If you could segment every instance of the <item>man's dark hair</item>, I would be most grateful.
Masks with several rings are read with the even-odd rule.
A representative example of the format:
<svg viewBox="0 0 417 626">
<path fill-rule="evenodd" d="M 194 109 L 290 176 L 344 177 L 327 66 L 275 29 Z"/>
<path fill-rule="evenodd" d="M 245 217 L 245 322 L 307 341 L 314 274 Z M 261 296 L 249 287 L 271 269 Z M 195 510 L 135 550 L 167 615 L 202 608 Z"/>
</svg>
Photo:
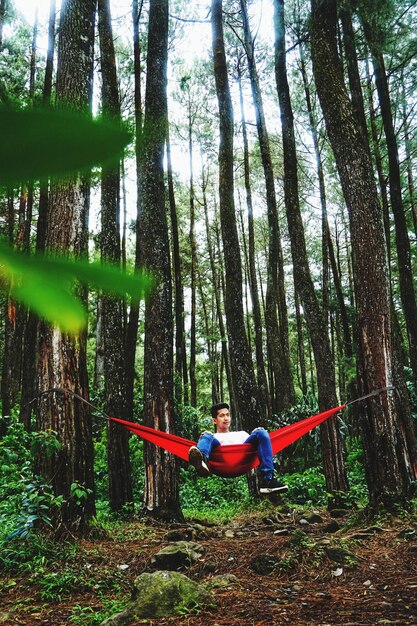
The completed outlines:
<svg viewBox="0 0 417 626">
<path fill-rule="evenodd" d="M 214 404 L 211 408 L 211 414 L 213 419 L 216 419 L 218 411 L 222 409 L 228 409 L 230 408 L 228 403 L 222 402 L 220 403 Z"/>
</svg>

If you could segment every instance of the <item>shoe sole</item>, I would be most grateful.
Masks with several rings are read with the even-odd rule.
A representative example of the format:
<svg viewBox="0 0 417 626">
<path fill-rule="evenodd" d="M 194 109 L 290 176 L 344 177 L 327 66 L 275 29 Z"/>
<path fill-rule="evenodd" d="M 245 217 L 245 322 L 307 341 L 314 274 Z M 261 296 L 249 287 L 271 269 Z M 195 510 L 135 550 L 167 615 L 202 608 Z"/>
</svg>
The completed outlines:
<svg viewBox="0 0 417 626">
<path fill-rule="evenodd" d="M 188 459 L 190 464 L 194 466 L 198 475 L 198 476 L 205 477 L 209 475 L 210 471 L 204 460 L 201 451 L 195 446 L 190 448 L 189 453 Z"/>
<path fill-rule="evenodd" d="M 281 493 L 288 491 L 288 486 L 280 486 L 282 487 L 268 488 L 269 487 L 260 488 L 260 493 L 262 494 Z"/>
</svg>

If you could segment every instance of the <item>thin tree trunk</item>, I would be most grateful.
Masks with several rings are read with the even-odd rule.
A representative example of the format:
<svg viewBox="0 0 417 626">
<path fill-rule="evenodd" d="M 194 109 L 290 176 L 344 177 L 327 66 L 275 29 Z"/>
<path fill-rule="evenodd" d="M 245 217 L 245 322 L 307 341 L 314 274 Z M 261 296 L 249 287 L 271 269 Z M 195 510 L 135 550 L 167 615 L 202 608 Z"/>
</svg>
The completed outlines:
<svg viewBox="0 0 417 626">
<path fill-rule="evenodd" d="M 301 298 L 314 352 L 318 383 L 318 398 L 320 411 L 337 404 L 334 366 L 323 314 L 316 296 L 309 268 L 305 242 L 304 231 L 299 203 L 297 160 L 292 109 L 286 70 L 286 60 L 284 16 L 284 0 L 274 0 L 275 14 L 275 72 L 280 109 L 284 156 L 284 193 L 293 262 L 295 287 Z M 320 427 L 324 471 L 328 491 L 337 499 L 337 492 L 348 490 L 348 484 L 343 455 L 342 442 L 336 419 L 332 418 Z"/>
<path fill-rule="evenodd" d="M 149 14 L 145 115 L 141 159 L 143 179 L 142 190 L 143 207 L 140 231 L 143 237 L 143 258 L 145 268 L 152 273 L 156 281 L 155 287 L 146 300 L 145 315 L 144 379 L 144 424 L 165 432 L 173 432 L 173 332 L 170 252 L 167 219 L 165 207 L 165 189 L 163 163 L 166 135 L 167 113 L 166 77 L 168 49 L 168 0 L 151 0 Z M 144 442 L 145 477 L 144 514 L 161 519 L 182 519 L 179 502 L 179 470 L 176 458 L 156 446 Z"/>
<path fill-rule="evenodd" d="M 248 260 L 253 318 L 254 319 L 256 362 L 257 378 L 259 390 L 263 399 L 263 403 L 266 408 L 268 417 L 272 415 L 272 410 L 265 370 L 263 347 L 263 334 L 262 330 L 263 326 L 258 290 L 258 283 L 256 273 L 255 250 L 255 240 L 253 210 L 252 196 L 250 180 L 249 151 L 243 97 L 240 63 L 238 66 L 238 77 L 242 126 L 244 158 L 244 171 L 248 224 Z"/>
<path fill-rule="evenodd" d="M 219 400 L 215 370 L 216 363 L 214 346 L 211 338 L 213 335 L 210 326 L 210 317 L 207 308 L 206 298 L 203 287 L 201 274 L 197 265 L 197 276 L 199 296 L 203 313 L 204 327 L 206 336 L 208 360 L 210 367 L 211 391 L 213 404 L 217 403 Z"/>
<path fill-rule="evenodd" d="M 305 358 L 304 338 L 303 333 L 303 329 L 302 318 L 300 308 L 300 300 L 298 295 L 296 292 L 295 297 L 295 305 L 296 317 L 298 345 L 299 366 L 300 368 L 301 388 L 304 398 L 307 394 L 307 376 Z"/>
<path fill-rule="evenodd" d="M 135 236 L 135 269 L 139 270 L 141 263 L 141 247 L 142 243 L 141 230 L 142 200 L 142 176 L 141 159 L 143 124 L 142 97 L 141 92 L 141 48 L 139 26 L 143 1 L 132 0 L 133 45 L 134 67 L 134 92 L 135 114 L 135 146 L 136 168 L 136 188 L 137 194 Z M 138 333 L 140 302 L 132 298 L 130 305 L 129 318 L 126 331 L 125 348 L 126 392 L 126 413 L 128 417 L 133 418 L 134 408 L 135 363 L 136 348 Z"/>
<path fill-rule="evenodd" d="M 175 311 L 175 370 L 176 374 L 175 387 L 175 392 L 176 404 L 182 403 L 187 404 L 189 399 L 188 394 L 188 373 L 185 349 L 184 305 L 184 293 L 182 283 L 182 270 L 180 253 L 178 223 L 173 179 L 169 130 L 169 123 L 167 123 L 167 139 L 166 143 L 167 165 L 167 178 L 170 213 L 173 256 L 173 264 L 175 287 L 175 301 L 174 305 Z"/>
<path fill-rule="evenodd" d="M 208 179 L 205 177 L 204 168 L 202 174 L 203 207 L 204 209 L 206 235 L 212 279 L 214 287 L 214 293 L 217 317 L 221 341 L 222 352 L 222 356 L 225 366 L 230 398 L 230 402 L 231 406 L 235 407 L 233 384 L 227 342 L 225 325 L 224 325 L 220 291 L 217 287 L 222 273 L 222 264 L 220 263 L 219 273 L 217 269 L 210 230 L 209 221 L 207 201 L 206 190 Z M 220 399 L 223 400 L 222 393 Z"/>
<path fill-rule="evenodd" d="M 284 280 L 284 269 L 282 249 L 278 218 L 273 167 L 263 105 L 254 53 L 254 44 L 250 30 L 246 0 L 240 0 L 243 23 L 245 48 L 248 64 L 253 102 L 255 110 L 257 130 L 265 181 L 267 208 L 270 240 L 268 262 L 269 266 L 266 317 L 266 326 L 269 333 L 268 342 L 273 365 L 275 383 L 274 390 L 274 411 L 281 411 L 292 405 L 295 400 L 295 395 L 292 377 L 289 343 L 288 318 Z M 279 316 L 277 320 L 277 311 Z"/>
<path fill-rule="evenodd" d="M 0 49 L 1 49 L 3 42 L 3 29 L 5 20 L 7 4 L 7 0 L 0 0 Z"/>
<path fill-rule="evenodd" d="M 238 414 L 245 428 L 250 430 L 261 423 L 262 415 L 259 397 L 245 331 L 242 291 L 242 272 L 233 193 L 234 187 L 233 162 L 233 113 L 227 71 L 222 22 L 222 0 L 212 0 L 211 13 L 214 70 L 220 122 L 219 171 L 219 187 L 220 211 L 226 275 L 225 308 L 229 342 L 229 347 L 232 369 L 233 385 L 236 396 Z"/>
<path fill-rule="evenodd" d="M 33 405 L 31 401 L 35 397 L 37 389 L 38 351 L 38 316 L 31 310 L 29 314 L 25 330 L 22 373 L 22 386 L 20 412 L 20 418 L 28 430 L 30 427 Z M 42 98 L 43 105 L 47 106 L 50 102 L 52 87 L 53 65 L 55 37 L 56 7 L 55 0 L 51 0 L 49 14 L 48 37 L 48 46 Z M 44 252 L 46 233 L 46 224 L 48 204 L 48 182 L 41 181 L 40 185 L 38 215 L 36 235 L 36 253 Z M 34 85 L 35 72 L 31 71 L 32 79 Z"/>
<path fill-rule="evenodd" d="M 189 157 L 189 191 L 190 223 L 189 238 L 191 253 L 191 268 L 190 277 L 191 299 L 190 332 L 190 364 L 189 368 L 190 376 L 190 403 L 192 407 L 197 407 L 196 357 L 196 320 L 197 310 L 196 293 L 197 289 L 196 280 L 196 267 L 197 261 L 195 231 L 195 208 L 194 185 L 193 158 L 193 141 L 192 136 L 193 126 L 191 108 L 191 104 L 189 100 L 188 105 L 188 135 Z"/>
<path fill-rule="evenodd" d="M 402 119 L 404 130 L 404 144 L 406 160 L 407 182 L 408 188 L 409 206 L 412 217 L 415 236 L 417 239 L 417 203 L 414 179 L 413 174 L 413 160 L 412 156 L 413 152 L 412 141 L 412 136 L 410 132 L 410 127 L 409 116 L 407 112 L 407 100 L 404 73 L 402 70 L 401 77 L 401 97 Z"/>
<path fill-rule="evenodd" d="M 125 385 L 124 354 L 122 350 L 124 334 L 123 321 L 123 300 L 107 295 L 102 295 L 102 324 L 104 359 L 105 409 L 107 414 L 126 419 L 126 389 Z M 121 268 L 120 222 L 120 165 L 103 166 L 101 177 L 101 221 L 100 244 L 101 260 Z M 111 510 L 120 511 L 128 505 L 132 505 L 133 498 L 130 460 L 129 455 L 129 433 L 112 422 L 108 424 L 107 449 L 109 480 L 109 502 Z M 98 0 L 98 26 L 100 46 L 100 61 L 102 81 L 102 105 L 105 118 L 121 124 L 121 115 L 115 52 L 113 40 L 109 0 Z"/>
<path fill-rule="evenodd" d="M 28 323 L 29 315 L 26 307 L 9 299 L 5 328 L 5 346 L 3 360 L 2 389 L 2 404 L 3 416 L 9 415 L 18 399 L 18 394 L 22 387 L 22 378 L 27 375 L 22 368 L 25 358 L 24 352 L 25 348 L 25 335 L 32 330 Z M 33 181 L 23 185 L 19 204 L 18 227 L 16 236 L 15 245 L 22 253 L 29 254 L 30 238 L 33 204 Z M 36 55 L 38 24 L 38 13 L 36 8 L 35 13 L 31 49 L 29 76 L 29 103 L 33 104 L 35 86 L 36 64 Z M 28 421 L 20 416 L 21 421 L 29 428 Z M 35 349 L 31 355 L 33 360 Z M 34 359 L 34 368 L 37 363 Z"/>
</svg>

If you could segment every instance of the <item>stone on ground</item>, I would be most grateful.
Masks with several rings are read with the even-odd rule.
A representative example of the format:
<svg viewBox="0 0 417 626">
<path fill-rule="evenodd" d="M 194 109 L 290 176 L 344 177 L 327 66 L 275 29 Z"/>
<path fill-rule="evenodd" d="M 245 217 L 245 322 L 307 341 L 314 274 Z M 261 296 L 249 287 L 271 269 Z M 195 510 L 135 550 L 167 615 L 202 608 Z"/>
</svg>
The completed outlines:
<svg viewBox="0 0 417 626">
<path fill-rule="evenodd" d="M 118 613 L 103 621 L 101 626 L 128 626 L 134 620 L 141 618 L 154 618 L 175 615 L 182 615 L 202 607 L 214 607 L 215 603 L 212 595 L 200 585 L 179 572 L 163 571 L 159 571 L 152 573 L 144 573 L 135 580 L 135 586 L 132 599 L 124 611 Z"/>
</svg>

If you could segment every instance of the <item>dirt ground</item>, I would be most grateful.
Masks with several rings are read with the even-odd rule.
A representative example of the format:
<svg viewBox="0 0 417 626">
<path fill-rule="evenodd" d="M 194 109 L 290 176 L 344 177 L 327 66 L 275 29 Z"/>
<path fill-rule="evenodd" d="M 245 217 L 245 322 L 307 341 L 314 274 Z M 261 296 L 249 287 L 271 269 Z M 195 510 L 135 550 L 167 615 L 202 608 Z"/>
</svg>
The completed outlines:
<svg viewBox="0 0 417 626">
<path fill-rule="evenodd" d="M 58 599 L 45 601 L 45 589 L 27 575 L 13 576 L 0 574 L 2 596 L 0 608 L 0 624 L 33 626 L 38 625 L 98 624 L 95 617 L 111 599 L 128 598 L 135 576 L 155 570 L 151 560 L 154 554 L 174 539 L 192 539 L 204 547 L 204 556 L 183 573 L 199 582 L 208 583 L 220 575 L 233 574 L 237 579 L 221 582 L 213 590 L 218 608 L 207 611 L 200 608 L 196 613 L 177 617 L 139 619 L 134 624 L 161 625 L 210 626 L 332 625 L 417 624 L 417 518 L 391 518 L 368 524 L 355 522 L 351 513 L 332 519 L 328 512 L 302 512 L 282 507 L 261 513 L 246 515 L 222 525 L 213 525 L 192 519 L 183 525 L 164 525 L 140 520 L 124 525 L 110 536 L 82 541 L 71 562 L 60 566 L 75 569 L 87 584 L 73 585 Z"/>
</svg>

